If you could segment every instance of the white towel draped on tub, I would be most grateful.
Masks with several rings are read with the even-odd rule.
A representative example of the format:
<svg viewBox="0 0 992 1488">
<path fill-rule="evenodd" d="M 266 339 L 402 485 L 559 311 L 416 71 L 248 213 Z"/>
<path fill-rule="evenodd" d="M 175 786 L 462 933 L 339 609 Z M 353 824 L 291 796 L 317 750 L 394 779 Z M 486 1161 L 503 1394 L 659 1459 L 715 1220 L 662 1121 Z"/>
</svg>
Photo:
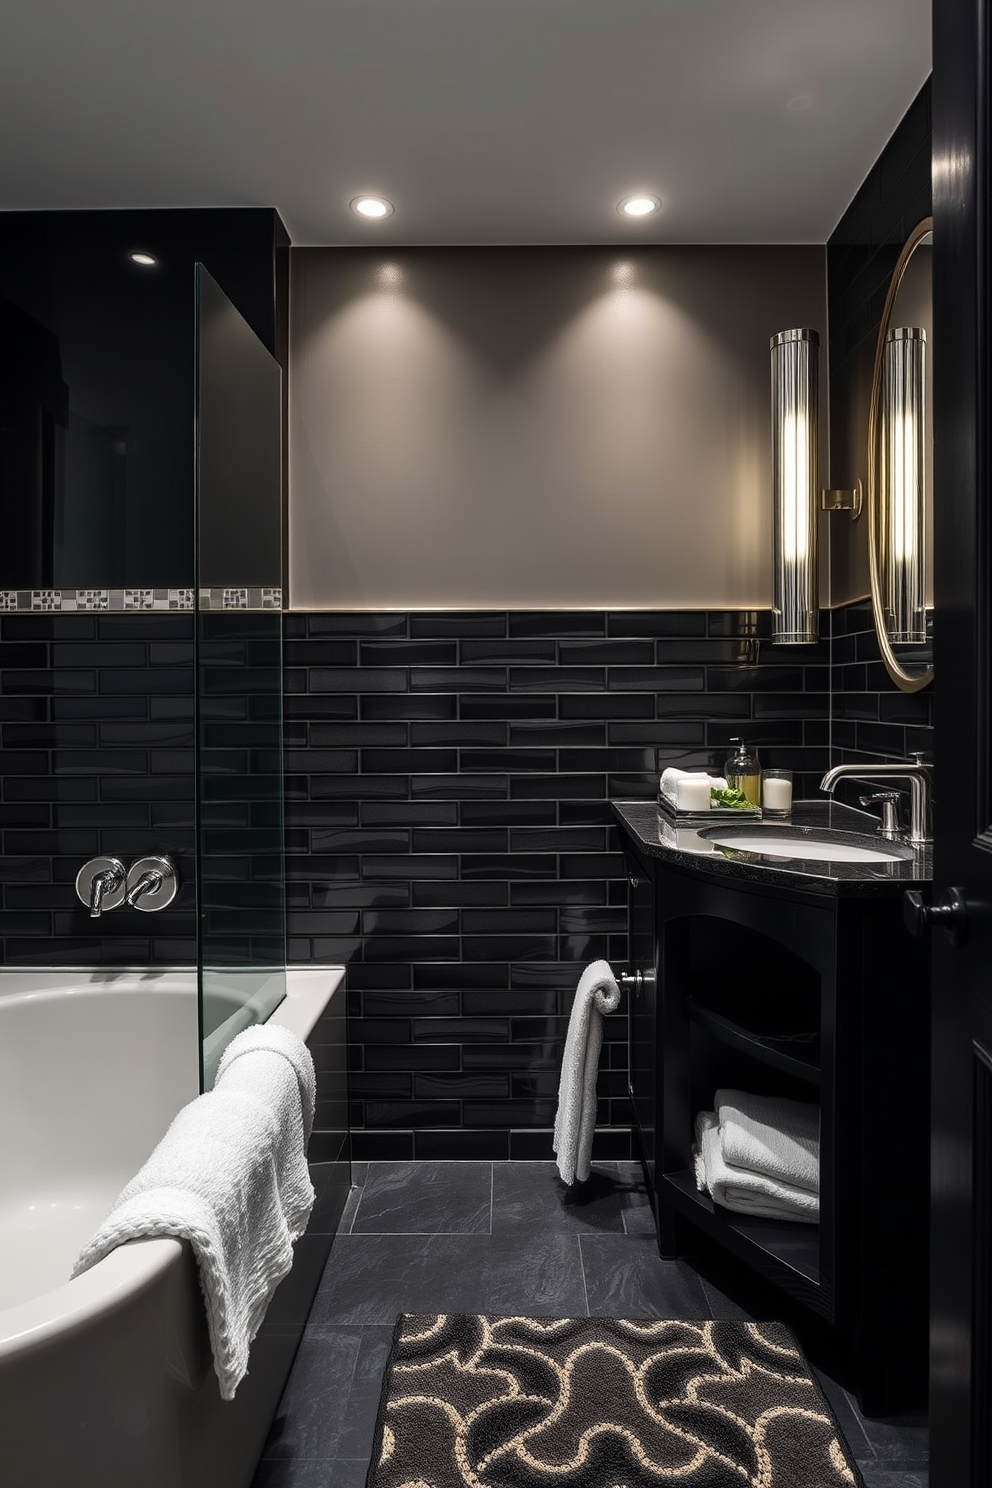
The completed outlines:
<svg viewBox="0 0 992 1488">
<path fill-rule="evenodd" d="M 229 1401 L 247 1371 L 249 1350 L 275 1288 L 293 1266 L 293 1244 L 305 1229 L 315 1197 L 306 1162 L 306 1145 L 314 1120 L 315 1074 L 309 1050 L 293 1032 L 265 1023 L 243 1031 L 230 1043 L 219 1065 L 215 1088 L 182 1108 L 144 1166 L 125 1187 L 108 1216 L 83 1250 L 72 1275 L 88 1270 L 120 1244 L 135 1238 L 170 1235 L 189 1240 L 195 1254 L 221 1396 Z"/>
<path fill-rule="evenodd" d="M 616 1011 L 620 997 L 618 985 L 607 962 L 601 960 L 590 964 L 582 973 L 573 1001 L 563 1055 L 553 1142 L 559 1173 L 565 1184 L 587 1180 L 591 1170 L 591 1151 L 597 1113 L 596 1086 L 599 1060 L 603 1039 L 602 1014 Z"/>
</svg>

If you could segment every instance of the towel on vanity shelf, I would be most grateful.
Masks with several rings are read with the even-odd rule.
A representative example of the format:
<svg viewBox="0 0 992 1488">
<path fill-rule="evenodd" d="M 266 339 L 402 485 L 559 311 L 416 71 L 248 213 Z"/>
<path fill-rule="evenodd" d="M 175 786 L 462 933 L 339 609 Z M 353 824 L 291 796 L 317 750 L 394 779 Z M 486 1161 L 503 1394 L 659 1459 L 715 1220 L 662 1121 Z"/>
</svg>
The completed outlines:
<svg viewBox="0 0 992 1488">
<path fill-rule="evenodd" d="M 587 966 L 579 980 L 571 1010 L 563 1055 L 553 1141 L 560 1176 L 566 1184 L 587 1180 L 591 1170 L 591 1151 L 597 1112 L 596 1088 L 599 1059 L 603 1040 L 602 1014 L 616 1011 L 620 998 L 619 988 L 607 961 L 599 960 Z"/>
<path fill-rule="evenodd" d="M 196 1260 L 221 1398 L 230 1401 L 247 1370 L 249 1349 L 276 1287 L 293 1266 L 293 1244 L 305 1230 L 315 1197 L 306 1162 L 306 1144 L 314 1120 L 315 1080 L 312 1058 L 302 1041 L 288 1030 L 264 1023 L 243 1031 L 230 1043 L 219 1065 L 215 1088 L 183 1107 L 143 1167 L 124 1188 L 111 1211 L 80 1254 L 72 1276 L 89 1269 L 119 1245 L 131 1239 L 169 1235 L 190 1241 Z"/>
<path fill-rule="evenodd" d="M 814 1192 L 819 1191 L 819 1105 L 778 1097 L 760 1096 L 736 1090 L 724 1089 L 716 1091 L 715 1103 L 723 1157 L 731 1167 L 748 1169 L 792 1186 Z"/>
<path fill-rule="evenodd" d="M 674 767 L 667 767 L 660 776 L 660 791 L 674 806 L 678 805 L 678 782 L 683 779 L 692 780 L 708 780 L 712 789 L 727 789 L 727 779 L 723 776 L 710 774 L 703 770 L 685 770 Z"/>
<path fill-rule="evenodd" d="M 768 1218 L 813 1223 L 819 1221 L 819 1201 L 818 1194 L 750 1170 L 730 1166 L 722 1149 L 719 1123 L 715 1111 L 702 1111 L 696 1117 L 693 1159 L 697 1187 L 710 1195 L 715 1204 L 740 1213 Z"/>
</svg>

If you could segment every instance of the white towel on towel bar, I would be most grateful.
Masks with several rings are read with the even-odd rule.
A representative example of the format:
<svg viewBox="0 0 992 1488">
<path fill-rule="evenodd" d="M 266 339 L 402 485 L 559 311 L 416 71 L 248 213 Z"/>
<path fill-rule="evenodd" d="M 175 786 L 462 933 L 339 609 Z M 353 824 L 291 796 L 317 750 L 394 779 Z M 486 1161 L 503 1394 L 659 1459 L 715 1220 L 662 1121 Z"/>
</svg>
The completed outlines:
<svg viewBox="0 0 992 1488">
<path fill-rule="evenodd" d="M 607 962 L 600 959 L 586 967 L 579 981 L 572 1006 L 563 1054 L 553 1141 L 560 1176 L 566 1184 L 588 1179 L 591 1171 L 591 1152 L 597 1112 L 596 1088 L 599 1059 L 603 1040 L 603 1014 L 615 1011 L 620 1001 L 619 987 Z"/>
<path fill-rule="evenodd" d="M 729 1166 L 722 1148 L 720 1129 L 715 1111 L 703 1111 L 696 1117 L 694 1163 L 697 1186 L 710 1194 L 715 1204 L 736 1212 L 769 1218 L 814 1223 L 819 1221 L 819 1199 L 817 1194 L 747 1169 Z"/>
<path fill-rule="evenodd" d="M 219 1065 L 215 1088 L 182 1108 L 144 1166 L 124 1188 L 112 1210 L 78 1257 L 73 1277 L 90 1268 L 119 1245 L 131 1239 L 169 1235 L 190 1241 L 197 1263 L 221 1397 L 230 1400 L 247 1371 L 249 1350 L 275 1288 L 293 1264 L 293 1243 L 304 1231 L 315 1199 L 306 1162 L 306 1144 L 314 1119 L 315 1078 L 312 1059 L 305 1045 L 291 1031 L 265 1023 L 243 1031 L 230 1043 Z"/>
<path fill-rule="evenodd" d="M 746 1168 L 793 1186 L 815 1192 L 819 1191 L 819 1105 L 780 1097 L 756 1095 L 737 1090 L 721 1089 L 716 1092 L 715 1103 L 721 1138 L 721 1149 L 726 1162 L 736 1168 Z"/>
</svg>

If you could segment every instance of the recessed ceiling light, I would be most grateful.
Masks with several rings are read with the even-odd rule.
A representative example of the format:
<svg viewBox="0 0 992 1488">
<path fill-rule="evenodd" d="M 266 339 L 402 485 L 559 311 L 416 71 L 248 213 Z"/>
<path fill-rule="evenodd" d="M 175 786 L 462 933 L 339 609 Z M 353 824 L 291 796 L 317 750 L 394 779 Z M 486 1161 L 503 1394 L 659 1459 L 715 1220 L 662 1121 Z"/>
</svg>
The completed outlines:
<svg viewBox="0 0 992 1488">
<path fill-rule="evenodd" d="M 352 199 L 350 206 L 355 213 L 365 218 L 378 220 L 392 215 L 394 209 L 391 203 L 384 198 L 377 196 L 363 195 Z"/>
<path fill-rule="evenodd" d="M 133 251 L 129 253 L 129 258 L 134 264 L 145 267 L 149 267 L 158 266 L 158 259 L 153 255 L 145 251 Z"/>
<path fill-rule="evenodd" d="M 623 215 L 636 218 L 650 216 L 661 208 L 661 201 L 657 196 L 647 193 L 638 193 L 625 198 L 618 204 L 618 211 Z"/>
</svg>

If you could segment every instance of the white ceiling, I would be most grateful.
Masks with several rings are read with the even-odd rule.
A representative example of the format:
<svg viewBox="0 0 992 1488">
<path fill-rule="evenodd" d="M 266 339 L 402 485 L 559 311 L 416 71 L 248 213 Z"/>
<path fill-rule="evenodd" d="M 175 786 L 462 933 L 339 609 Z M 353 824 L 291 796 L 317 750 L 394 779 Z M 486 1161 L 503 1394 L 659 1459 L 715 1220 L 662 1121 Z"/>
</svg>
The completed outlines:
<svg viewBox="0 0 992 1488">
<path fill-rule="evenodd" d="M 500 244 L 652 242 L 823 243 L 930 70 L 930 0 L 166 0 L 0 0 L 0 207 L 10 209 L 207 205 L 275 205 L 297 244 Z M 665 202 L 661 217 L 637 223 L 618 217 L 616 202 L 636 189 L 654 192 Z M 384 193 L 396 206 L 390 219 L 370 225 L 348 211 L 354 195 Z"/>
</svg>

